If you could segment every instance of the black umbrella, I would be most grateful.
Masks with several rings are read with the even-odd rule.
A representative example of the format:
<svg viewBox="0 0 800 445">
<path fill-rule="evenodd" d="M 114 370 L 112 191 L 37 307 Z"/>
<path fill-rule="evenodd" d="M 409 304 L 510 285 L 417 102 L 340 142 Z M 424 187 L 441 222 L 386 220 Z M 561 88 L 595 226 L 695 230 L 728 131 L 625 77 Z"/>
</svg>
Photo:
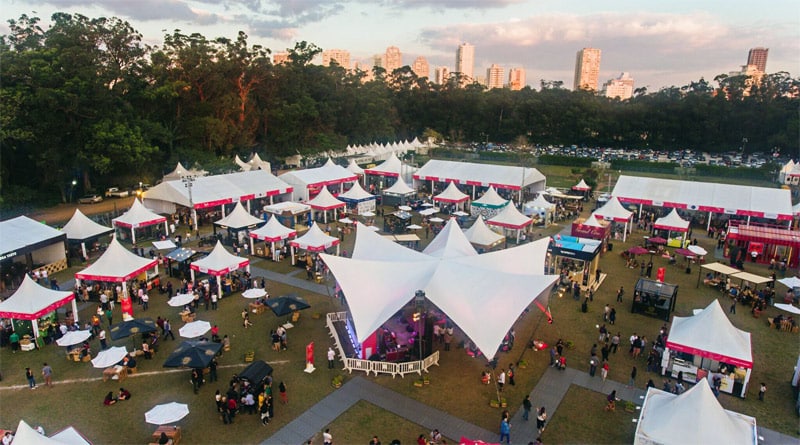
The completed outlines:
<svg viewBox="0 0 800 445">
<path fill-rule="evenodd" d="M 116 340 L 137 334 L 155 332 L 157 328 L 155 321 L 150 318 L 144 318 L 140 319 L 134 319 L 121 322 L 111 328 L 110 333 L 112 340 Z"/>
<path fill-rule="evenodd" d="M 267 299 L 266 303 L 272 310 L 276 316 L 284 316 L 292 313 L 293 312 L 305 309 L 310 308 L 310 304 L 306 300 L 294 293 L 291 293 L 286 295 Z"/>
<path fill-rule="evenodd" d="M 205 341 L 183 341 L 170 355 L 163 364 L 164 367 L 178 367 L 201 368 L 208 367 L 215 355 L 220 351 L 222 344 L 220 343 Z"/>
</svg>

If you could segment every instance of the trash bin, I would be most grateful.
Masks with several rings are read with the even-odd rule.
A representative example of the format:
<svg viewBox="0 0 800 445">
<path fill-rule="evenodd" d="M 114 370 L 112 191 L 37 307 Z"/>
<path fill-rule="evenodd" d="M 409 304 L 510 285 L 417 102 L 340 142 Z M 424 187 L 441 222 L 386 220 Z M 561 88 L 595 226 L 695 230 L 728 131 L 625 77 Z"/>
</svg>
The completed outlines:
<svg viewBox="0 0 800 445">
<path fill-rule="evenodd" d="M 612 251 L 613 249 L 613 245 L 612 243 L 608 243 L 608 251 Z"/>
</svg>

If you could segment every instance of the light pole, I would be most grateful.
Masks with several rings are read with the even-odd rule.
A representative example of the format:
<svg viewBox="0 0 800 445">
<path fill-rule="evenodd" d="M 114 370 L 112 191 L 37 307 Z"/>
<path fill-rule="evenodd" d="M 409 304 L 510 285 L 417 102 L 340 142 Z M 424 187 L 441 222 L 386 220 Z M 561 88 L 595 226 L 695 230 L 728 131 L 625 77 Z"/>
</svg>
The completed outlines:
<svg viewBox="0 0 800 445">
<path fill-rule="evenodd" d="M 423 316 L 424 312 L 424 303 L 426 295 L 423 290 L 418 290 L 415 294 L 415 302 L 416 312 L 414 313 L 413 320 L 418 322 L 417 330 L 418 334 L 419 350 L 419 360 L 422 361 L 423 359 L 423 332 L 422 332 L 424 324 Z"/>
<path fill-rule="evenodd" d="M 70 202 L 74 202 L 74 190 L 77 184 L 77 182 L 74 178 L 71 182 L 70 197 Z"/>
<path fill-rule="evenodd" d="M 198 229 L 197 216 L 193 201 L 192 190 L 193 184 L 196 179 L 193 175 L 185 175 L 181 179 L 187 189 L 188 193 L 190 207 L 192 216 L 194 230 L 196 233 Z"/>
</svg>

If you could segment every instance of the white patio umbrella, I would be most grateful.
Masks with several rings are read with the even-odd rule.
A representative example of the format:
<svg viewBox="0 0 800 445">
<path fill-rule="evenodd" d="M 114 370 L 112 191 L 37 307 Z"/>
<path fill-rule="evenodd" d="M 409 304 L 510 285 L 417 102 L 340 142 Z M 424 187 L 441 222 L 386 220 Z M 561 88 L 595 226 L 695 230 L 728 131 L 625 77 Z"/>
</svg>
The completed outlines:
<svg viewBox="0 0 800 445">
<path fill-rule="evenodd" d="M 380 228 L 376 226 L 367 226 L 368 229 L 375 232 L 380 231 Z"/>
<path fill-rule="evenodd" d="M 780 283 L 790 288 L 800 287 L 800 278 L 792 276 L 792 277 L 783 278 L 777 281 Z"/>
<path fill-rule="evenodd" d="M 703 248 L 697 245 L 689 245 L 687 249 L 699 256 L 703 256 L 707 255 L 707 251 Z"/>
<path fill-rule="evenodd" d="M 469 214 L 463 211 L 459 210 L 452 213 L 453 215 L 458 216 L 466 216 Z"/>
<path fill-rule="evenodd" d="M 413 209 L 409 206 L 405 205 L 400 205 L 402 206 L 398 206 L 399 211 L 400 210 L 406 211 L 410 211 Z"/>
<path fill-rule="evenodd" d="M 429 202 L 425 202 L 421 205 L 424 207 L 432 207 L 435 205 Z"/>
<path fill-rule="evenodd" d="M 416 224 L 412 224 L 406 227 L 409 230 L 413 230 L 422 229 L 422 226 Z"/>
<path fill-rule="evenodd" d="M 204 334 L 210 330 L 211 326 L 209 321 L 198 320 L 193 322 L 188 323 L 179 329 L 180 336 L 187 338 L 195 338 L 200 336 Z"/>
<path fill-rule="evenodd" d="M 126 347 L 111 347 L 109 349 L 99 352 L 95 358 L 91 360 L 92 363 L 95 368 L 106 368 L 114 365 L 120 362 L 128 353 Z"/>
<path fill-rule="evenodd" d="M 168 305 L 175 307 L 181 307 L 192 302 L 194 298 L 194 294 L 190 294 L 177 294 L 168 301 Z"/>
<path fill-rule="evenodd" d="M 440 211 L 440 209 L 436 207 L 430 207 L 418 212 L 420 215 L 429 216 L 434 214 Z"/>
<path fill-rule="evenodd" d="M 188 406 L 189 405 L 175 402 L 171 402 L 166 404 L 157 405 L 145 413 L 145 419 L 147 423 L 158 425 L 173 423 L 178 421 L 189 414 Z"/>
<path fill-rule="evenodd" d="M 800 314 L 800 308 L 798 308 L 789 304 L 782 303 L 778 303 L 774 305 L 774 306 L 779 309 L 795 314 Z"/>
<path fill-rule="evenodd" d="M 362 213 L 361 212 L 360 216 L 369 217 L 374 217 L 375 215 L 375 213 L 371 211 L 366 211 Z"/>
<path fill-rule="evenodd" d="M 444 219 L 443 219 L 439 217 L 433 217 L 428 220 L 431 222 L 439 223 L 444 222 Z"/>
<path fill-rule="evenodd" d="M 242 295 L 243 297 L 252 299 L 259 298 L 263 297 L 267 295 L 267 291 L 264 289 L 256 288 L 252 288 L 243 292 Z"/>
<path fill-rule="evenodd" d="M 73 345 L 78 344 L 88 339 L 92 335 L 90 330 L 79 330 L 75 331 L 70 331 L 66 334 L 60 338 L 55 341 L 60 346 L 69 346 Z"/>
<path fill-rule="evenodd" d="M 348 218 L 349 217 L 345 217 L 340 219 L 337 221 L 344 224 L 352 224 L 354 221 Z"/>
</svg>

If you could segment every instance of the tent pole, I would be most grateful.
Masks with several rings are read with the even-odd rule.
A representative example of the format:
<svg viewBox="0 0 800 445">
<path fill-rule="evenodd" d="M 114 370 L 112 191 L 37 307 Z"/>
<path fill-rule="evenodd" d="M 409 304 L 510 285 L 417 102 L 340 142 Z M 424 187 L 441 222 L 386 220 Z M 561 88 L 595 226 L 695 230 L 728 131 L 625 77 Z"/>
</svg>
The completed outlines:
<svg viewBox="0 0 800 445">
<path fill-rule="evenodd" d="M 248 213 L 251 213 L 251 201 L 249 200 L 246 202 L 247 208 Z"/>
<path fill-rule="evenodd" d="M 223 203 L 221 206 L 221 212 L 223 219 L 226 215 L 225 210 L 225 206 Z"/>
<path fill-rule="evenodd" d="M 750 221 L 751 217 L 749 214 L 747 217 L 747 223 L 748 227 L 750 225 Z"/>
<path fill-rule="evenodd" d="M 81 243 L 81 247 L 83 255 L 83 257 L 87 259 L 88 261 L 88 257 L 86 249 L 85 241 Z"/>
<path fill-rule="evenodd" d="M 641 217 L 643 205 L 642 203 L 639 204 L 638 219 L 641 219 Z"/>
<path fill-rule="evenodd" d="M 190 269 L 191 279 L 193 283 L 195 280 L 195 273 L 194 269 Z"/>
<path fill-rule="evenodd" d="M 713 213 L 710 211 L 709 210 L 708 219 L 707 227 L 706 229 L 707 231 L 710 230 L 710 227 Z"/>
<path fill-rule="evenodd" d="M 73 314 L 74 318 L 76 322 L 79 322 L 79 315 L 75 296 L 73 294 L 73 298 L 71 302 Z"/>
<path fill-rule="evenodd" d="M 255 253 L 254 246 L 254 240 L 251 236 L 250 241 L 250 245 L 251 249 L 250 250 L 251 254 L 253 254 Z"/>
<path fill-rule="evenodd" d="M 271 244 L 273 261 L 278 261 L 279 257 L 276 253 L 275 248 L 275 242 L 273 241 L 272 240 Z"/>
<path fill-rule="evenodd" d="M 295 257 L 295 249 L 293 245 L 290 247 L 291 253 L 291 259 L 292 265 L 294 265 L 296 264 Z"/>
<path fill-rule="evenodd" d="M 39 346 L 38 343 L 39 336 L 38 320 L 34 319 L 30 321 L 32 322 L 32 327 L 35 341 L 34 342 L 38 349 Z"/>
<path fill-rule="evenodd" d="M 165 233 L 167 236 L 168 238 L 169 233 L 167 221 L 166 219 L 164 222 L 165 229 Z"/>
<path fill-rule="evenodd" d="M 191 210 L 192 216 L 192 218 L 194 227 L 194 231 L 197 232 L 198 230 L 197 212 L 195 208 L 193 206 Z"/>
</svg>

